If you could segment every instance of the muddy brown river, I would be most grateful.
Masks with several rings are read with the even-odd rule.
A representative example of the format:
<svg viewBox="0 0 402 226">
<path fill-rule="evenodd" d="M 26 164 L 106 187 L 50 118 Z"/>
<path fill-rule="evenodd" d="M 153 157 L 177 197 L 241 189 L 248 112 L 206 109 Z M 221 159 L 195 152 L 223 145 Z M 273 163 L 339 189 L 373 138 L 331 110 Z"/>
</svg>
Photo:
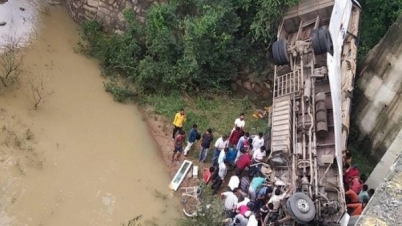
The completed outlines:
<svg viewBox="0 0 402 226">
<path fill-rule="evenodd" d="M 22 80 L 30 76 L 46 75 L 46 90 L 51 94 L 37 110 L 31 110 L 24 81 L 14 88 L 2 90 L 0 97 L 0 226 L 38 225 L 59 226 L 84 225 L 119 225 L 141 214 L 143 225 L 176 225 L 176 220 L 179 216 L 179 201 L 172 196 L 167 186 L 171 179 L 154 141 L 150 135 L 143 117 L 135 106 L 116 103 L 111 96 L 104 91 L 103 82 L 97 63 L 74 51 L 78 38 L 78 27 L 70 18 L 66 10 L 60 6 L 51 6 L 48 14 L 42 16 L 36 41 L 27 48 Z"/>
</svg>

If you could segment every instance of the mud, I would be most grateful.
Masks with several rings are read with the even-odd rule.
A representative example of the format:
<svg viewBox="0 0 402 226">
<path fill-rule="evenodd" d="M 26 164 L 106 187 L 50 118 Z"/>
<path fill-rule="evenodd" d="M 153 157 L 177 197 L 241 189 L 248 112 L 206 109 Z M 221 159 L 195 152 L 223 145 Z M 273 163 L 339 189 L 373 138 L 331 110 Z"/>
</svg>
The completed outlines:
<svg viewBox="0 0 402 226">
<path fill-rule="evenodd" d="M 74 51 L 78 38 L 78 27 L 70 18 L 63 6 L 54 6 L 42 16 L 42 27 L 37 40 L 28 48 L 20 84 L 13 88 L 4 90 L 0 98 L 0 225 L 69 225 L 119 225 L 139 215 L 143 215 L 143 225 L 176 225 L 176 219 L 180 216 L 178 199 L 173 197 L 167 186 L 171 178 L 168 169 L 161 158 L 158 148 L 150 134 L 144 117 L 135 106 L 116 103 L 109 94 L 104 91 L 102 78 L 96 62 Z M 44 88 L 47 94 L 45 101 L 40 103 L 37 110 L 33 110 L 27 90 L 32 83 L 29 78 L 41 78 L 46 84 Z"/>
</svg>

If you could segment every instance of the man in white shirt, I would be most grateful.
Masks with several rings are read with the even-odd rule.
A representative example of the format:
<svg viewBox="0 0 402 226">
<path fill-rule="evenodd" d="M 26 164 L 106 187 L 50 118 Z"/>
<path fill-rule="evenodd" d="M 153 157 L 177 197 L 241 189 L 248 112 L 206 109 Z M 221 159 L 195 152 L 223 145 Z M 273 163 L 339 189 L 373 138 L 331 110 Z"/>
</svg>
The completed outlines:
<svg viewBox="0 0 402 226">
<path fill-rule="evenodd" d="M 274 190 L 273 194 L 269 200 L 267 204 L 272 203 L 274 205 L 273 210 L 276 211 L 277 211 L 281 204 L 281 202 L 286 196 L 290 191 L 292 187 L 290 185 L 289 187 L 282 195 L 279 188 L 275 187 Z"/>
<path fill-rule="evenodd" d="M 241 113 L 238 119 L 237 117 L 234 122 L 234 126 L 232 130 L 233 133 L 233 129 L 234 131 L 236 127 L 240 127 L 243 131 L 245 126 L 244 113 Z"/>
<path fill-rule="evenodd" d="M 264 143 L 263 133 L 260 132 L 257 137 L 256 135 L 255 138 L 254 136 L 252 143 L 252 147 L 253 149 L 252 148 L 253 153 L 265 144 Z"/>
<path fill-rule="evenodd" d="M 247 226 L 258 226 L 258 221 L 255 215 L 253 213 L 249 218 L 249 220 L 247 224 Z"/>
<path fill-rule="evenodd" d="M 219 168 L 218 175 L 222 181 L 225 179 L 227 172 L 227 167 L 228 163 L 226 160 L 224 161 L 219 164 Z"/>
<path fill-rule="evenodd" d="M 227 213 L 228 217 L 232 218 L 234 217 L 236 213 L 235 210 L 238 202 L 238 198 L 236 194 L 237 193 L 237 189 L 236 187 L 233 191 L 229 191 L 221 193 L 221 197 L 224 201 L 225 212 Z"/>
<path fill-rule="evenodd" d="M 212 159 L 212 166 L 214 166 L 218 164 L 218 160 L 217 162 L 219 156 L 224 149 L 228 147 L 229 142 L 228 137 L 227 135 L 223 135 L 222 137 L 218 138 L 218 139 L 215 143 L 215 150 Z"/>
<path fill-rule="evenodd" d="M 266 155 L 266 148 L 265 146 L 261 146 L 258 150 L 254 151 L 253 156 L 252 158 L 253 162 L 263 162 L 264 159 Z"/>
<path fill-rule="evenodd" d="M 218 165 L 226 159 L 226 155 L 229 151 L 229 148 L 223 148 L 225 149 L 221 150 L 219 156 L 217 160 Z"/>
</svg>

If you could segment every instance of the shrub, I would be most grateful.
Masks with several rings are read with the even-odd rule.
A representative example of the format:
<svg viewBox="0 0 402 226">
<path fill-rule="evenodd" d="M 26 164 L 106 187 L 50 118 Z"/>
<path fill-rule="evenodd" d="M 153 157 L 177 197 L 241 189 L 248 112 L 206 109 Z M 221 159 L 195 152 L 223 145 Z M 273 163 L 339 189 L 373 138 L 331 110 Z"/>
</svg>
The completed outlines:
<svg viewBox="0 0 402 226">
<path fill-rule="evenodd" d="M 297 2 L 297 0 L 250 0 L 246 1 L 230 0 L 175 0 L 168 3 L 154 4 L 147 11 L 145 24 L 141 25 L 136 22 L 134 13 L 128 10 L 123 13 L 126 19 L 126 31 L 122 34 L 108 33 L 104 31 L 102 24 L 92 21 L 87 21 L 83 23 L 81 36 L 83 40 L 78 44 L 85 53 L 98 59 L 106 76 L 113 76 L 117 74 L 122 78 L 127 79 L 127 83 L 135 84 L 136 92 L 144 94 L 182 92 L 195 93 L 228 90 L 230 82 L 243 71 L 260 73 L 265 70 L 268 63 L 267 50 L 283 11 L 288 6 Z M 107 86 L 108 90 L 112 91 L 111 86 Z M 270 26 L 266 26 L 269 20 Z"/>
</svg>

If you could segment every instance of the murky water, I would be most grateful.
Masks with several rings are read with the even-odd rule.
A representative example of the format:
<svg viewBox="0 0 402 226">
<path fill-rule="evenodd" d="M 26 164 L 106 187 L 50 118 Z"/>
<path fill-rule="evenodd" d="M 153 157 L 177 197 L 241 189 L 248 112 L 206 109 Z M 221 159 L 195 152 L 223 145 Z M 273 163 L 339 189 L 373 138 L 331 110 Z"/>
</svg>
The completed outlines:
<svg viewBox="0 0 402 226">
<path fill-rule="evenodd" d="M 50 7 L 49 15 L 43 16 L 43 27 L 37 41 L 28 50 L 25 61 L 26 73 L 22 77 L 45 75 L 49 82 L 45 87 L 52 95 L 48 96 L 47 101 L 36 110 L 28 110 L 30 105 L 25 94 L 26 84 L 22 83 L 18 89 L 6 90 L 0 97 L 0 226 L 36 225 L 62 226 L 81 225 L 119 225 L 138 215 L 143 215 L 144 225 L 175 225 L 175 218 L 179 217 L 178 209 L 179 203 L 172 198 L 167 187 L 170 178 L 147 129 L 145 122 L 135 106 L 115 103 L 110 95 L 104 91 L 99 69 L 96 63 L 73 50 L 77 42 L 77 26 L 69 17 L 64 7 Z"/>
</svg>

